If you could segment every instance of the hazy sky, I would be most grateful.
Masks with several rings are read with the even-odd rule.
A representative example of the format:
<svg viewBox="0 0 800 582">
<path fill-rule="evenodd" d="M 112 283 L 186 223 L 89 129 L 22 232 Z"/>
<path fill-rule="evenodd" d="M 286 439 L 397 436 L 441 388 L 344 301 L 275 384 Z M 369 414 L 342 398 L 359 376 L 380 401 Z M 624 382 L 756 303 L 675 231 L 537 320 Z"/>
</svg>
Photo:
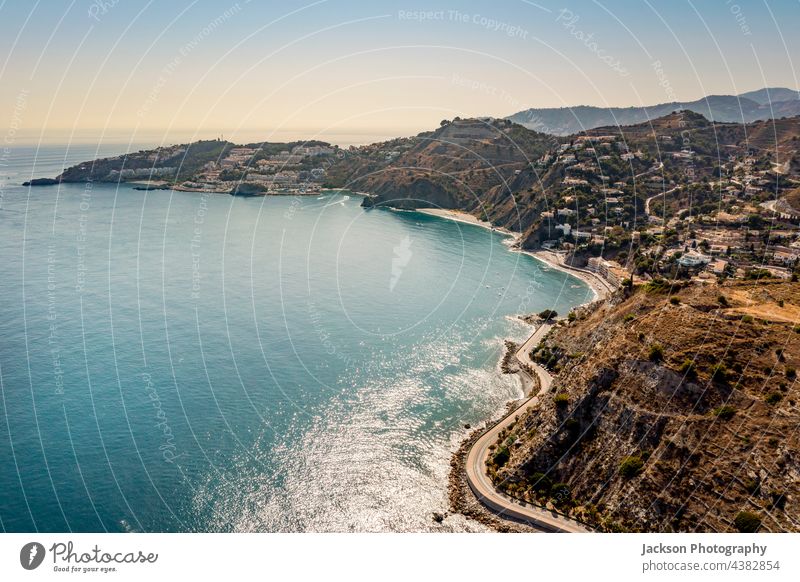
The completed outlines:
<svg viewBox="0 0 800 582">
<path fill-rule="evenodd" d="M 58 1 L 0 0 L 0 130 L 6 130 L 6 142 L 121 137 L 140 141 L 146 136 L 215 136 L 276 140 L 317 135 L 341 143 L 364 142 L 383 136 L 414 134 L 455 116 L 508 115 L 525 108 L 587 104 L 620 106 L 695 99 L 707 94 L 736 93 L 766 86 L 799 87 L 794 63 L 800 56 L 800 4 L 796 1 L 559 1 L 496 0 L 483 2 L 402 1 L 345 2 L 338 0 L 264 2 L 185 0 L 150 2 L 135 0 Z"/>
</svg>

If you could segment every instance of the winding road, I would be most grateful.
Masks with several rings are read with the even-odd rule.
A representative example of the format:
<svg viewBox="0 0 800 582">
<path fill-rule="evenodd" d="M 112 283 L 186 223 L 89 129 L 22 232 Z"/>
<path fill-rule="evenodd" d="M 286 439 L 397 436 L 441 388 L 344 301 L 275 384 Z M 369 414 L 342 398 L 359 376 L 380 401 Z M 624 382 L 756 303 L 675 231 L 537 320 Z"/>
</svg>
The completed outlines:
<svg viewBox="0 0 800 582">
<path fill-rule="evenodd" d="M 481 502 L 500 516 L 524 522 L 539 530 L 550 532 L 562 532 L 577 533 L 590 531 L 586 526 L 574 520 L 539 506 L 533 505 L 506 495 L 495 488 L 486 472 L 486 459 L 489 453 L 489 447 L 497 441 L 499 433 L 515 421 L 515 417 L 533 407 L 539 402 L 539 398 L 550 391 L 552 384 L 552 377 L 546 370 L 531 360 L 530 352 L 552 328 L 552 323 L 542 323 L 514 355 L 519 361 L 534 370 L 538 380 L 539 389 L 535 395 L 529 395 L 522 403 L 476 441 L 471 448 L 466 458 L 466 471 L 467 481 L 472 491 Z M 531 386 L 537 386 L 536 379 L 531 378 Z M 524 369 L 519 372 L 529 378 Z"/>
<path fill-rule="evenodd" d="M 650 209 L 651 201 L 658 197 L 665 196 L 674 192 L 681 189 L 681 186 L 677 186 L 667 191 L 661 192 L 649 197 L 645 201 L 645 214 L 649 217 L 657 218 L 661 221 L 661 218 L 651 214 Z"/>
</svg>

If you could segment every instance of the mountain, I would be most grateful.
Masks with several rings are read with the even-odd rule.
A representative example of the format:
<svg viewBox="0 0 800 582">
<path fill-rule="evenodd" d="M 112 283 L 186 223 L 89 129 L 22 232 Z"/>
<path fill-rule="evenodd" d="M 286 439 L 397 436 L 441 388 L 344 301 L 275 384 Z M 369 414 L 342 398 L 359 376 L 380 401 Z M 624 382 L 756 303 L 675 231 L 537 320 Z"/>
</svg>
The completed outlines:
<svg viewBox="0 0 800 582">
<path fill-rule="evenodd" d="M 383 206 L 407 209 L 432 207 L 463 209 L 485 218 L 492 218 L 487 213 L 498 203 L 510 205 L 513 201 L 508 197 L 509 188 L 523 171 L 550 149 L 559 145 L 561 140 L 533 131 L 503 119 L 457 119 L 444 121 L 438 129 L 407 138 L 350 149 L 344 160 L 328 172 L 328 185 L 366 192 L 373 196 L 364 200 L 364 206 Z"/>
<path fill-rule="evenodd" d="M 765 88 L 737 95 L 712 95 L 695 101 L 665 103 L 642 107 L 608 107 L 581 106 L 566 108 L 533 108 L 513 114 L 507 119 L 534 130 L 555 135 L 567 135 L 602 126 L 613 126 L 643 123 L 679 110 L 687 110 L 698 113 L 712 121 L 738 123 L 800 115 L 800 92 L 785 88 Z"/>
<path fill-rule="evenodd" d="M 740 94 L 739 97 L 754 101 L 761 105 L 767 105 L 787 101 L 791 101 L 800 99 L 800 92 L 785 88 L 765 88 Z"/>
<path fill-rule="evenodd" d="M 800 302 L 797 283 L 737 281 L 722 285 L 686 283 L 661 288 L 652 283 L 608 302 L 578 310 L 573 317 L 556 326 L 531 355 L 554 374 L 554 391 L 521 415 L 496 446 L 508 452 L 503 458 L 495 457 L 489 471 L 498 487 L 514 497 L 542 504 L 551 503 L 602 531 L 743 531 L 742 512 L 762 531 L 797 531 L 800 517 L 797 449 L 800 439 L 796 430 L 800 417 L 795 369 L 800 363 L 800 345 L 795 324 Z"/>
<path fill-rule="evenodd" d="M 664 199 L 652 200 L 652 209 L 668 219 L 690 206 L 697 212 L 710 215 L 720 211 L 720 193 L 709 184 L 723 175 L 745 172 L 736 165 L 748 158 L 754 172 L 769 173 L 778 159 L 790 178 L 800 172 L 800 117 L 748 123 L 711 123 L 701 114 L 681 110 L 637 125 L 600 127 L 565 138 L 533 131 L 507 120 L 456 119 L 419 136 L 350 149 L 344 158 L 327 172 L 327 185 L 369 193 L 362 205 L 407 209 L 435 207 L 460 210 L 520 234 L 522 248 L 533 249 L 558 236 L 554 228 L 565 221 L 585 235 L 602 237 L 605 228 L 617 226 L 628 232 L 648 225 L 644 200 L 668 189 L 674 193 Z M 623 251 L 631 238 L 605 238 L 603 249 L 607 257 Z M 757 178 L 772 186 L 771 197 L 776 195 L 774 184 L 766 174 Z M 767 186 L 751 184 L 749 193 Z M 781 188 L 792 186 L 789 180 L 781 182 Z M 569 215 L 567 208 L 581 210 Z"/>
</svg>

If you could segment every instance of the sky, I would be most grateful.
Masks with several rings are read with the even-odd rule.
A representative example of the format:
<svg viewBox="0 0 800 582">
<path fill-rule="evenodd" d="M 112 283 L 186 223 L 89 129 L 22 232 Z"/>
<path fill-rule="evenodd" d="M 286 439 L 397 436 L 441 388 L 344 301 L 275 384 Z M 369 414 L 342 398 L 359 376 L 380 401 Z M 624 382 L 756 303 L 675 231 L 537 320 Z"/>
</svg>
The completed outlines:
<svg viewBox="0 0 800 582">
<path fill-rule="evenodd" d="M 711 94 L 735 94 L 767 86 L 798 88 L 800 4 L 797 0 L 632 1 L 542 0 L 347 2 L 340 0 L 265 1 L 151 0 L 0 0 L 0 125 L 6 144 L 87 140 L 175 141 L 223 135 L 226 139 L 279 141 L 318 138 L 344 145 L 418 133 L 456 116 L 505 116 L 530 107 L 625 106 L 692 100 Z"/>
</svg>

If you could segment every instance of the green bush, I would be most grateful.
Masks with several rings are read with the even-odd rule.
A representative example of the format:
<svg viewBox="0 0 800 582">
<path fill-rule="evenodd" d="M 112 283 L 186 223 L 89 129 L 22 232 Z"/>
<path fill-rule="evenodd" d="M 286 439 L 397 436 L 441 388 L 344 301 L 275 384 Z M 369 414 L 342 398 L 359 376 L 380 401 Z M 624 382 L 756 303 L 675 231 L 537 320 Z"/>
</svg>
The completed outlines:
<svg viewBox="0 0 800 582">
<path fill-rule="evenodd" d="M 753 323 L 754 319 L 751 315 L 743 315 L 741 319 L 742 323 L 749 324 Z"/>
<path fill-rule="evenodd" d="M 629 456 L 624 458 L 619 467 L 619 474 L 629 479 L 634 477 L 640 473 L 644 465 L 643 459 L 639 456 Z"/>
<path fill-rule="evenodd" d="M 678 305 L 680 304 L 680 300 L 678 297 L 672 296 L 674 297 L 670 297 L 669 302 L 673 305 Z"/>
<path fill-rule="evenodd" d="M 510 453 L 507 447 L 504 446 L 499 448 L 497 452 L 493 455 L 492 459 L 495 465 L 501 467 L 507 463 L 510 458 Z"/>
<path fill-rule="evenodd" d="M 534 489 L 538 492 L 542 492 L 546 493 L 550 491 L 552 486 L 552 480 L 543 473 L 539 472 L 534 472 L 529 479 L 529 481 Z"/>
<path fill-rule="evenodd" d="M 664 293 L 670 290 L 671 285 L 670 282 L 665 279 L 661 278 L 654 278 L 643 286 L 645 290 L 645 292 L 654 294 L 659 293 Z"/>
<path fill-rule="evenodd" d="M 728 373 L 727 369 L 724 364 L 720 362 L 714 366 L 712 370 L 711 375 L 712 380 L 716 381 L 720 383 L 727 383 L 728 379 Z"/>
<path fill-rule="evenodd" d="M 566 406 L 569 402 L 569 395 L 565 393 L 561 392 L 554 395 L 553 399 L 554 403 L 558 406 Z"/>
<path fill-rule="evenodd" d="M 791 367 L 787 367 L 785 371 L 785 375 L 787 379 L 792 380 L 796 378 L 797 374 L 795 368 Z"/>
<path fill-rule="evenodd" d="M 663 360 L 664 356 L 664 351 L 663 347 L 659 343 L 655 343 L 650 346 L 648 357 L 651 361 L 655 362 L 659 362 Z"/>
<path fill-rule="evenodd" d="M 715 416 L 723 420 L 730 420 L 737 412 L 735 407 L 727 405 L 723 405 L 713 410 L 712 413 Z"/>
<path fill-rule="evenodd" d="M 727 299 L 724 295 L 719 295 L 717 299 L 717 301 L 720 305 L 724 307 L 728 307 L 729 303 Z"/>
<path fill-rule="evenodd" d="M 746 533 L 755 533 L 761 527 L 761 519 L 759 515 L 755 513 L 747 511 L 741 511 L 734 517 L 734 525 L 739 532 Z"/>
<path fill-rule="evenodd" d="M 771 272 L 766 269 L 748 269 L 745 274 L 745 279 L 750 280 L 757 280 L 771 278 L 772 276 Z"/>
<path fill-rule="evenodd" d="M 765 397 L 765 401 L 767 404 L 774 405 L 778 403 L 783 398 L 782 394 L 776 392 L 772 392 Z"/>
<path fill-rule="evenodd" d="M 685 359 L 678 370 L 688 379 L 694 379 L 697 375 L 695 366 L 691 359 Z"/>
<path fill-rule="evenodd" d="M 630 313 L 626 314 L 623 320 L 626 323 L 628 323 L 636 319 L 634 315 Z"/>
<path fill-rule="evenodd" d="M 556 318 L 558 314 L 555 310 L 549 309 L 545 309 L 538 314 L 539 317 L 544 320 L 550 320 Z"/>
</svg>

